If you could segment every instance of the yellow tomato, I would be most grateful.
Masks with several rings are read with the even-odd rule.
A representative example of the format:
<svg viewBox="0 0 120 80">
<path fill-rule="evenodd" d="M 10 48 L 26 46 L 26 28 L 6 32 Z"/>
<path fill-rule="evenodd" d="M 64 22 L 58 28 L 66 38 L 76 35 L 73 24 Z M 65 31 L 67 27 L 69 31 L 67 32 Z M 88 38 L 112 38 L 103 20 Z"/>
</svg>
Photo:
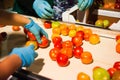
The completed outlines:
<svg viewBox="0 0 120 80">
<path fill-rule="evenodd" d="M 36 41 L 27 41 L 25 45 L 26 46 L 34 45 L 34 49 L 35 51 L 38 47 L 38 45 Z"/>
<path fill-rule="evenodd" d="M 100 42 L 100 38 L 98 34 L 92 34 L 91 36 L 90 34 L 89 41 L 91 44 L 98 44 Z"/>
<path fill-rule="evenodd" d="M 76 34 L 76 30 L 70 30 L 69 33 L 69 37 L 74 37 Z"/>
</svg>

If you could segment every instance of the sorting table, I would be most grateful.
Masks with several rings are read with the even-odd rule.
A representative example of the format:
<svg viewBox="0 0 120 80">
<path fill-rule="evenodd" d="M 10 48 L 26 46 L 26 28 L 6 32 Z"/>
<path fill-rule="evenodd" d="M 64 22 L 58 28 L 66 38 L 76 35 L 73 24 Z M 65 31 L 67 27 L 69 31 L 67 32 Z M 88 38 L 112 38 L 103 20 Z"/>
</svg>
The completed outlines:
<svg viewBox="0 0 120 80">
<path fill-rule="evenodd" d="M 92 75 L 92 71 L 94 67 L 99 66 L 104 68 L 107 69 L 113 66 L 114 62 L 119 61 L 120 61 L 120 54 L 116 53 L 115 48 L 116 44 L 115 37 L 119 32 L 102 29 L 85 26 L 83 27 L 87 28 L 91 28 L 93 31 L 93 33 L 96 33 L 100 35 L 100 43 L 96 45 L 93 45 L 88 42 L 84 41 L 82 46 L 85 52 L 86 51 L 90 51 L 92 54 L 94 62 L 90 64 L 83 64 L 80 59 L 77 59 L 73 57 L 70 60 L 70 64 L 66 67 L 60 67 L 56 62 L 51 60 L 49 56 L 49 52 L 52 47 L 53 49 L 53 43 L 50 43 L 50 46 L 46 48 L 40 48 L 35 51 L 38 53 L 38 57 L 36 58 L 34 62 L 30 67 L 26 68 L 24 69 L 26 69 L 33 72 L 38 74 L 52 79 L 53 80 L 76 80 L 77 78 L 77 74 L 80 72 L 84 72 L 88 74 L 90 76 L 91 80 L 93 80 Z M 21 29 L 20 31 L 13 31 L 10 25 L 7 25 L 7 26 L 0 29 L 0 32 L 7 32 L 8 36 L 7 40 L 3 41 L 1 45 L 1 55 L 4 56 L 3 54 L 8 54 L 11 49 L 15 47 L 21 46 L 25 46 L 24 45 L 26 41 L 25 35 L 22 28 Z M 50 29 L 45 29 L 43 25 L 43 22 L 44 20 L 33 18 L 36 22 L 37 23 L 42 27 L 43 27 L 48 34 L 49 35 L 49 39 L 51 40 L 52 30 Z M 62 36 L 63 40 L 69 40 L 72 39 L 68 36 Z"/>
</svg>

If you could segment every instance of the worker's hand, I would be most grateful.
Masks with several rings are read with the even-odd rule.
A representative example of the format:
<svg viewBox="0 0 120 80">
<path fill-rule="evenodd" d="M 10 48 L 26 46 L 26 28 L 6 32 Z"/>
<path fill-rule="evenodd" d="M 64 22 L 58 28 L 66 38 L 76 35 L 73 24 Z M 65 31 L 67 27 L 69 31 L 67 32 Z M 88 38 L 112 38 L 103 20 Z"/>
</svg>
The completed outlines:
<svg viewBox="0 0 120 80">
<path fill-rule="evenodd" d="M 88 9 L 93 3 L 93 0 L 78 0 L 78 6 L 79 10 L 83 11 L 84 10 Z"/>
<path fill-rule="evenodd" d="M 27 29 L 34 34 L 39 44 L 40 42 L 41 44 L 41 40 L 40 35 L 45 35 L 48 39 L 48 34 L 43 30 L 45 29 L 43 29 L 30 18 L 31 22 L 25 25 L 26 30 Z"/>
<path fill-rule="evenodd" d="M 33 8 L 39 17 L 48 19 L 52 17 L 54 12 L 54 11 L 50 5 L 46 0 L 35 0 L 33 4 Z"/>
<path fill-rule="evenodd" d="M 35 46 L 31 45 L 27 47 L 18 48 L 14 48 L 10 54 L 10 55 L 13 54 L 17 54 L 20 58 L 22 62 L 22 65 L 20 66 L 25 67 L 26 67 L 30 66 L 33 62 L 35 57 L 36 57 L 37 53 L 34 51 L 34 47 Z"/>
</svg>

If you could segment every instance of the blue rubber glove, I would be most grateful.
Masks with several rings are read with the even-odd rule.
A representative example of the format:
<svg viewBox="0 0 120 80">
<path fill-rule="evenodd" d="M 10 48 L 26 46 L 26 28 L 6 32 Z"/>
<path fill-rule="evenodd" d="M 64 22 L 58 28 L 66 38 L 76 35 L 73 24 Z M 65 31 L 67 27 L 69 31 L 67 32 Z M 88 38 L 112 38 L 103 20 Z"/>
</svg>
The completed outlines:
<svg viewBox="0 0 120 80">
<path fill-rule="evenodd" d="M 33 8 L 39 17 L 47 19 L 51 18 L 53 15 L 54 11 L 50 5 L 46 0 L 35 0 L 33 4 Z"/>
<path fill-rule="evenodd" d="M 87 9 L 93 4 L 93 0 L 78 0 L 78 6 L 79 10 L 83 11 Z"/>
<path fill-rule="evenodd" d="M 22 61 L 22 67 L 26 67 L 30 66 L 33 62 L 35 57 L 36 57 L 37 53 L 34 51 L 34 47 L 35 46 L 31 45 L 27 47 L 18 48 L 14 48 L 10 54 L 10 55 L 13 54 L 17 54 L 20 58 Z"/>
<path fill-rule="evenodd" d="M 48 38 L 48 34 L 37 24 L 30 18 L 31 22 L 25 25 L 24 27 L 34 34 L 39 44 L 40 42 L 41 44 L 41 40 L 40 35 L 45 35 L 46 37 L 47 38 Z"/>
</svg>

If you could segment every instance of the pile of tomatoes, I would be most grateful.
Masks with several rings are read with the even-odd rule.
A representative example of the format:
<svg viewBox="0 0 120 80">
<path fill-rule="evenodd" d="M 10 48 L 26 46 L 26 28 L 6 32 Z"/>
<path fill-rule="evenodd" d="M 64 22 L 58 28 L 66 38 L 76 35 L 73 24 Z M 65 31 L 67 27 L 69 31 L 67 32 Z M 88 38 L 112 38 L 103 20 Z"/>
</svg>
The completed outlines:
<svg viewBox="0 0 120 80">
<path fill-rule="evenodd" d="M 85 41 L 89 41 L 89 43 L 95 45 L 99 43 L 100 42 L 100 38 L 98 34 L 93 34 L 91 29 L 89 28 L 85 28 L 81 26 L 76 26 L 75 24 L 71 24 L 61 23 L 57 21 L 52 22 L 46 21 L 44 23 L 44 27 L 48 29 L 49 28 L 53 29 L 52 30 L 52 32 L 51 39 L 54 46 L 49 52 L 49 55 L 51 59 L 52 60 L 57 62 L 59 66 L 64 67 L 69 65 L 70 63 L 69 59 L 73 57 L 78 58 L 76 59 L 80 59 L 83 64 L 89 64 L 93 62 L 93 58 L 91 52 L 83 50 L 83 47 L 82 47 L 84 39 Z M 63 40 L 62 36 L 68 36 L 71 38 L 67 40 Z"/>
</svg>

